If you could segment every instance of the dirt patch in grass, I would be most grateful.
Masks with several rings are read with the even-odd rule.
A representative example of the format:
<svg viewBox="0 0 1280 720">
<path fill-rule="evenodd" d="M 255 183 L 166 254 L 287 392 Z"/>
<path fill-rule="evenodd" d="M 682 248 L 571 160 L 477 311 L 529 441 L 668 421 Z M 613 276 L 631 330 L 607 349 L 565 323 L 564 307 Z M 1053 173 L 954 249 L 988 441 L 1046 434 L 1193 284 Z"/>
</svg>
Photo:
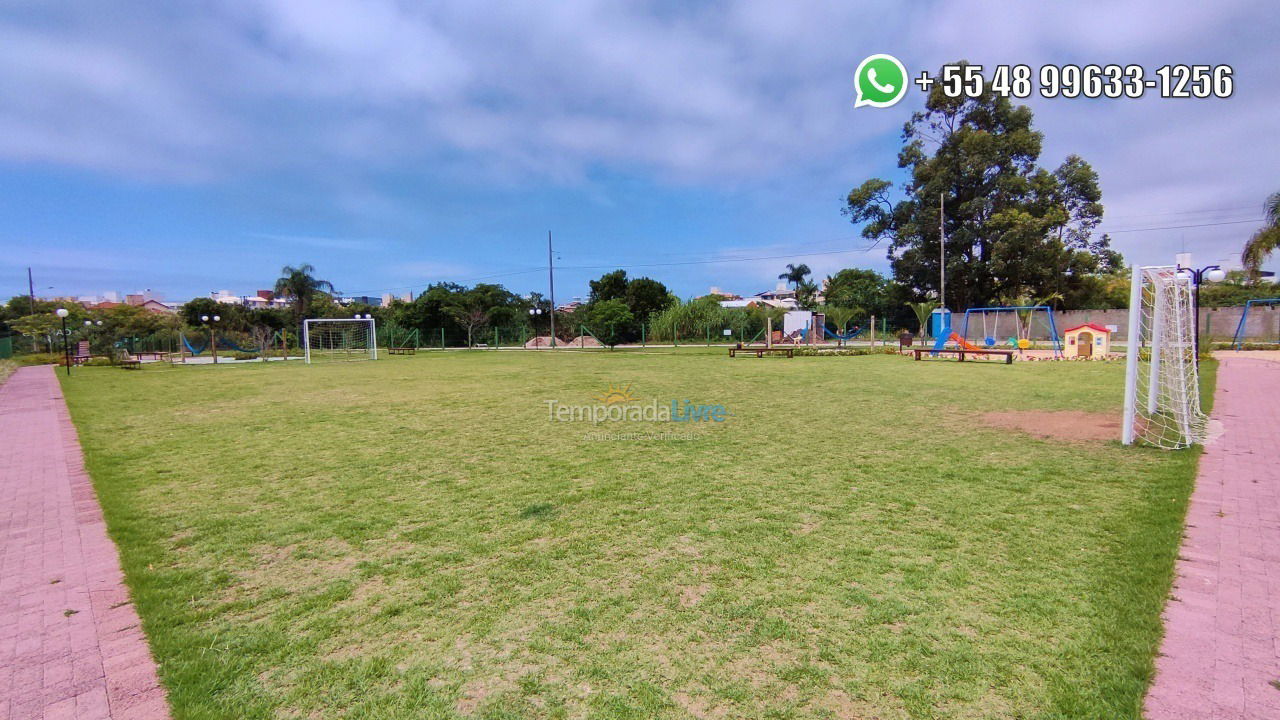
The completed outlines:
<svg viewBox="0 0 1280 720">
<path fill-rule="evenodd" d="M 988 426 L 1022 432 L 1044 439 L 1092 444 L 1119 438 L 1121 423 L 1119 416 L 1111 413 L 1094 413 L 1082 411 L 1059 411 L 1010 410 L 984 413 L 980 420 Z"/>
<path fill-rule="evenodd" d="M 680 606 L 684 608 L 690 608 L 700 603 L 705 596 L 710 590 L 710 586 L 704 583 L 697 586 L 691 587 L 685 587 L 681 589 Z"/>
</svg>

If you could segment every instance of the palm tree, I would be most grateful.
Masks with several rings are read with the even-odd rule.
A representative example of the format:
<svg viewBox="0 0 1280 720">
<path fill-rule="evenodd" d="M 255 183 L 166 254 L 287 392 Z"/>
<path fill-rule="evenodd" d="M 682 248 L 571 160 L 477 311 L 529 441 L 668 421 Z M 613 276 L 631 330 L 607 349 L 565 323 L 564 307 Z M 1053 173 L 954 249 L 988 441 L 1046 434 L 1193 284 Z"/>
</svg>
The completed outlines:
<svg viewBox="0 0 1280 720">
<path fill-rule="evenodd" d="M 853 319 L 853 318 L 862 314 L 860 309 L 837 306 L 825 305 L 819 309 L 825 316 L 829 320 L 835 325 L 839 334 L 842 335 L 846 334 L 848 325 Z M 840 338 L 839 344 L 844 345 L 844 340 Z"/>
<path fill-rule="evenodd" d="M 918 334 L 921 338 L 927 335 L 926 330 L 929 319 L 935 307 L 933 303 L 925 301 L 915 303 L 909 302 L 903 303 L 915 313 L 919 326 Z"/>
<path fill-rule="evenodd" d="M 786 265 L 787 271 L 779 275 L 778 278 L 782 279 L 790 284 L 794 287 L 798 287 L 799 283 L 803 281 L 805 277 L 811 274 L 810 268 L 805 264 L 794 265 L 789 263 Z"/>
<path fill-rule="evenodd" d="M 299 322 L 307 317 L 315 293 L 320 292 L 337 293 L 332 283 L 314 277 L 315 268 L 310 264 L 303 264 L 296 267 L 287 265 L 281 269 L 281 276 L 275 283 L 274 292 L 276 296 L 291 299 L 295 320 Z"/>
<path fill-rule="evenodd" d="M 1280 191 L 1270 195 L 1264 205 L 1264 211 L 1266 218 L 1266 225 L 1254 234 L 1246 244 L 1242 253 L 1242 263 L 1247 271 L 1251 281 L 1256 281 L 1260 275 L 1261 267 L 1271 253 L 1280 247 Z"/>
</svg>

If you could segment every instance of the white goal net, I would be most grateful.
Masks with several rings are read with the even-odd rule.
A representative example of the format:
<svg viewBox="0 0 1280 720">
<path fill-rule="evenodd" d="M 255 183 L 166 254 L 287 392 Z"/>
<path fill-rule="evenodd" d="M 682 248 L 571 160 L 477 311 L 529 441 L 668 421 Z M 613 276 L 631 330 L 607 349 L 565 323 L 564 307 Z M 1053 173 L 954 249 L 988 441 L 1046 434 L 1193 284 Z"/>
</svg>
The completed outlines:
<svg viewBox="0 0 1280 720">
<path fill-rule="evenodd" d="M 1127 344 L 1126 381 L 1122 440 L 1125 444 L 1142 443 L 1166 449 L 1181 449 L 1203 441 L 1207 420 L 1201 410 L 1197 362 L 1195 356 L 1193 303 L 1190 277 L 1180 276 L 1175 266 L 1135 267 L 1133 272 Z"/>
<path fill-rule="evenodd" d="M 358 319 L 305 319 L 303 327 L 303 342 L 305 350 L 305 359 L 307 363 L 323 360 L 354 360 L 377 359 L 376 334 L 375 320 L 370 318 Z"/>
</svg>

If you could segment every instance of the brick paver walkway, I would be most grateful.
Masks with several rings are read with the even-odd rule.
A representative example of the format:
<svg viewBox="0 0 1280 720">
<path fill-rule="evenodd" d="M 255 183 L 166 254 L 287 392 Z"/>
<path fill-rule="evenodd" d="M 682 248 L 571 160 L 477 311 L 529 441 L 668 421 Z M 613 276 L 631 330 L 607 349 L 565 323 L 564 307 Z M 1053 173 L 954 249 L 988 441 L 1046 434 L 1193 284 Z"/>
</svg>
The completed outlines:
<svg viewBox="0 0 1280 720">
<path fill-rule="evenodd" d="M 124 583 L 115 546 L 110 542 L 52 366 L 22 368 L 0 387 L 0 720 L 108 719 L 135 720 L 169 717 L 165 693 L 158 683 L 155 666 Z"/>
<path fill-rule="evenodd" d="M 1280 720 L 1280 676 L 1280 364 L 1238 353 L 1221 358 L 1213 417 L 1223 423 L 1225 432 L 1206 446 L 1192 498 L 1173 592 L 1164 614 L 1166 632 L 1153 685 L 1145 702 L 1148 720 Z"/>
</svg>

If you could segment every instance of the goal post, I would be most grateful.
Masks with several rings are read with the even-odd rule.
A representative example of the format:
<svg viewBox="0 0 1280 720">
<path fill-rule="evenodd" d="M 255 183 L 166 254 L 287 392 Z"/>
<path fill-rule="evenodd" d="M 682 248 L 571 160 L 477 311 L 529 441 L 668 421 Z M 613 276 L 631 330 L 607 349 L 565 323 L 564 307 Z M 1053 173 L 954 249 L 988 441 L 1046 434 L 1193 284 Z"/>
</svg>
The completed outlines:
<svg viewBox="0 0 1280 720">
<path fill-rule="evenodd" d="M 307 364 L 321 360 L 377 360 L 376 321 L 372 318 L 336 319 L 320 318 L 318 319 L 305 319 L 303 325 L 303 337 L 304 357 Z"/>
<path fill-rule="evenodd" d="M 1126 356 L 1126 372 L 1121 441 L 1127 445 L 1142 443 L 1166 449 L 1181 449 L 1203 441 L 1207 420 L 1201 409 L 1199 382 L 1194 333 L 1194 307 L 1190 278 L 1173 266 L 1134 267 L 1132 272 Z"/>
</svg>

